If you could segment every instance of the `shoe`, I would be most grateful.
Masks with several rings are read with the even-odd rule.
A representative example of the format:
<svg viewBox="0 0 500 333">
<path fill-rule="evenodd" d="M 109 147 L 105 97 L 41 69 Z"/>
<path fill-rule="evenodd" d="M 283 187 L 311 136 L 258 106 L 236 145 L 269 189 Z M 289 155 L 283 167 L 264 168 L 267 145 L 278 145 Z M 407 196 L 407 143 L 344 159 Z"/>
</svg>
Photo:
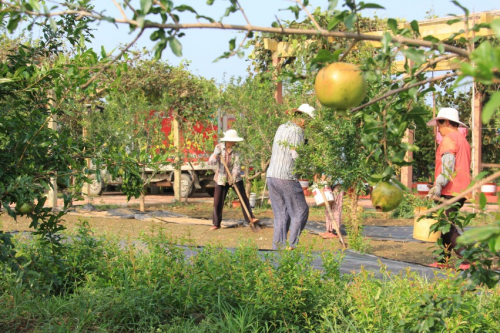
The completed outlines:
<svg viewBox="0 0 500 333">
<path fill-rule="evenodd" d="M 451 265 L 444 263 L 435 262 L 429 265 L 429 267 L 432 267 L 442 269 L 452 268 L 452 265 Z"/>
<path fill-rule="evenodd" d="M 210 227 L 210 230 L 213 230 L 211 231 L 216 230 L 222 228 L 220 226 L 216 226 L 214 225 Z"/>
<path fill-rule="evenodd" d="M 335 239 L 339 238 L 338 235 L 335 234 L 330 232 L 326 232 L 324 233 L 320 233 L 319 236 L 325 239 Z"/>
<path fill-rule="evenodd" d="M 457 268 L 460 270 L 467 270 L 469 269 L 471 265 L 468 263 L 463 263 Z"/>
</svg>

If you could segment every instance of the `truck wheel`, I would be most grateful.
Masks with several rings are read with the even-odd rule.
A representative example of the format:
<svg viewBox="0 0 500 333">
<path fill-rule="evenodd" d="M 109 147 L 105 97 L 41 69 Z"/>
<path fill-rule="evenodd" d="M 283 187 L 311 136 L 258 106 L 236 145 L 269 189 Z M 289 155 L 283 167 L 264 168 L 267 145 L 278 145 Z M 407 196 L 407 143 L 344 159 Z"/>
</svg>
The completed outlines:
<svg viewBox="0 0 500 333">
<path fill-rule="evenodd" d="M 92 181 L 88 187 L 87 185 L 89 184 L 85 183 L 82 188 L 82 193 L 89 196 L 98 196 L 102 194 L 103 190 L 103 189 L 105 185 L 103 181 L 98 182 L 95 175 L 90 175 L 89 177 Z M 90 193 L 87 193 L 87 189 L 89 189 Z"/>
<path fill-rule="evenodd" d="M 182 173 L 181 176 L 181 197 L 184 198 L 191 196 L 194 192 L 194 188 L 192 180 L 190 175 L 186 173 Z"/>
</svg>

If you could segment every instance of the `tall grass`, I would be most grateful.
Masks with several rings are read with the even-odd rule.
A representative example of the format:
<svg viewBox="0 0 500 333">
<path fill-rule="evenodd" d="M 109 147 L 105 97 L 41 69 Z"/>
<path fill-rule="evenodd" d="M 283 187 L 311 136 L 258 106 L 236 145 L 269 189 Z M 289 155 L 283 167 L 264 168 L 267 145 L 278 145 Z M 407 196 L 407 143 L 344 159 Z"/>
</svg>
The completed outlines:
<svg viewBox="0 0 500 333">
<path fill-rule="evenodd" d="M 309 248 L 299 248 L 293 251 L 260 253 L 250 244 L 243 244 L 233 252 L 216 246 L 208 246 L 201 250 L 177 246 L 181 242 L 158 230 L 143 236 L 140 242 L 124 241 L 111 237 L 94 236 L 84 222 L 77 233 L 70 237 L 61 255 L 55 255 L 38 239 L 15 240 L 19 270 L 3 263 L 0 280 L 0 332 L 37 331 L 159 332 L 392 332 L 432 330 L 462 332 L 498 332 L 498 319 L 500 315 L 500 290 L 479 291 L 460 297 L 460 306 L 449 313 L 450 307 L 439 307 L 460 291 L 453 273 L 428 281 L 410 270 L 394 276 L 381 267 L 384 279 L 377 279 L 369 272 L 347 275 L 340 275 L 341 253 L 322 253 L 323 271 L 312 268 L 315 255 Z"/>
</svg>

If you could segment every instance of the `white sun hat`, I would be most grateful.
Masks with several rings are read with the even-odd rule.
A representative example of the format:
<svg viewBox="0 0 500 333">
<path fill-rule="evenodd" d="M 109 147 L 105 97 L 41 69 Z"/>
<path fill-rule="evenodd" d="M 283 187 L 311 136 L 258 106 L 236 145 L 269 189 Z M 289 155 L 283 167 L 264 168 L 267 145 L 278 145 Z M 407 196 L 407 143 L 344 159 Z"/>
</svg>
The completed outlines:
<svg viewBox="0 0 500 333">
<path fill-rule="evenodd" d="M 439 110 L 437 117 L 434 118 L 428 122 L 427 121 L 427 126 L 436 126 L 437 122 L 437 120 L 444 119 L 449 120 L 455 122 L 459 124 L 459 127 L 464 127 L 468 128 L 468 126 L 463 123 L 459 121 L 459 115 L 457 110 L 453 108 L 443 108 Z"/>
<path fill-rule="evenodd" d="M 314 114 L 315 108 L 311 106 L 308 104 L 303 104 L 298 107 L 299 108 L 293 109 L 291 111 L 304 113 L 308 115 L 312 118 L 314 118 Z"/>
<path fill-rule="evenodd" d="M 244 139 L 238 136 L 237 130 L 231 129 L 224 133 L 224 137 L 220 139 L 220 141 L 225 142 L 239 142 L 244 141 Z"/>
</svg>

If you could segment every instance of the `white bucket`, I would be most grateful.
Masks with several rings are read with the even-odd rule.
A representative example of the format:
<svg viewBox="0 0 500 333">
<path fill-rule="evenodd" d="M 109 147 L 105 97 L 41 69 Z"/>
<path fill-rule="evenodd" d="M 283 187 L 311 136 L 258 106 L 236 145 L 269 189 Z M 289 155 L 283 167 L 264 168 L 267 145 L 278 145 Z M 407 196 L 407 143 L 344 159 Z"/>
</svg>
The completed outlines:
<svg viewBox="0 0 500 333">
<path fill-rule="evenodd" d="M 485 195 L 494 196 L 494 195 L 496 192 L 496 184 L 486 184 L 481 186 L 481 192 L 485 194 Z"/>
<path fill-rule="evenodd" d="M 324 201 L 323 196 L 321 193 L 320 189 L 316 188 L 313 191 L 314 198 L 317 206 L 323 206 L 325 205 Z M 323 189 L 324 194 L 328 202 L 333 202 L 334 198 L 332 190 L 330 187 L 325 185 Z"/>
<path fill-rule="evenodd" d="M 251 208 L 255 208 L 256 202 L 256 194 L 254 193 L 250 193 L 249 202 Z"/>
<path fill-rule="evenodd" d="M 417 184 L 417 192 L 429 192 L 430 189 L 428 184 Z"/>
<path fill-rule="evenodd" d="M 299 182 L 302 188 L 308 188 L 309 186 L 309 181 L 307 180 L 299 180 Z"/>
</svg>

